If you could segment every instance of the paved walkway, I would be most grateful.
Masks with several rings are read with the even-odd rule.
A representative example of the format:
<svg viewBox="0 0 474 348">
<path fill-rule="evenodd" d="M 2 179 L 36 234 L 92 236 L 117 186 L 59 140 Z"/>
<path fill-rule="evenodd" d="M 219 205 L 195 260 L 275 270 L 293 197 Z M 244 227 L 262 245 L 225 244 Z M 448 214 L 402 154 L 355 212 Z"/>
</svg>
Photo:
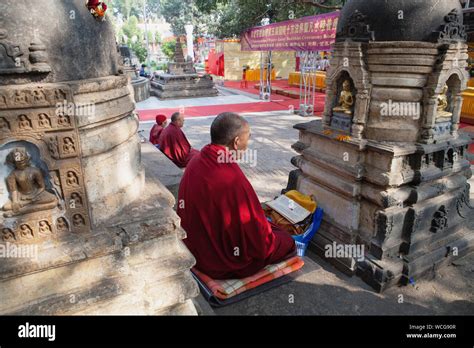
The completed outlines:
<svg viewBox="0 0 474 348">
<path fill-rule="evenodd" d="M 291 147 L 298 137 L 298 133 L 292 126 L 296 124 L 316 119 L 315 117 L 307 118 L 284 112 L 241 114 L 249 120 L 251 127 L 251 139 L 249 145 L 249 160 L 241 165 L 242 169 L 249 179 L 258 194 L 261 201 L 271 200 L 280 193 L 281 189 L 286 187 L 289 172 L 295 169 L 290 162 L 292 157 L 297 154 Z M 183 129 L 193 147 L 199 149 L 210 142 L 210 126 L 214 117 L 186 118 Z M 153 122 L 148 123 L 141 123 L 140 129 L 144 131 L 144 135 L 148 138 Z"/>
<path fill-rule="evenodd" d="M 228 307 L 212 311 L 201 297 L 200 302 L 204 314 L 231 315 L 362 315 L 389 315 L 474 314 L 474 254 L 442 270 L 435 279 L 418 281 L 416 287 L 410 286 L 390 289 L 382 294 L 377 294 L 359 278 L 346 276 L 316 256 L 305 257 L 304 274 L 295 281 Z M 257 166 L 253 167 L 251 163 L 242 164 L 243 170 L 251 182 L 261 201 L 269 200 L 278 195 L 281 189 L 286 187 L 289 172 L 294 169 L 290 162 L 292 156 L 296 154 L 290 147 L 298 139 L 298 132 L 292 128 L 294 124 L 308 121 L 316 118 L 305 118 L 280 112 L 269 113 L 243 114 L 250 122 L 252 133 L 250 150 L 257 150 Z M 194 148 L 200 148 L 210 142 L 209 129 L 213 117 L 186 119 L 184 130 Z M 142 123 L 141 128 L 147 133 L 151 127 L 152 123 Z M 471 179 L 471 198 L 474 199 L 474 179 Z M 470 225 L 474 230 L 474 218 Z M 402 297 L 404 302 L 399 303 Z"/>
<path fill-rule="evenodd" d="M 214 97 L 209 97 L 185 99 L 160 100 L 155 97 L 151 97 L 144 101 L 137 103 L 137 110 L 151 110 L 156 109 L 175 108 L 197 106 L 225 105 L 228 104 L 237 104 L 252 103 L 258 101 L 257 98 L 248 96 L 232 94 L 225 95 L 221 95 Z"/>
</svg>

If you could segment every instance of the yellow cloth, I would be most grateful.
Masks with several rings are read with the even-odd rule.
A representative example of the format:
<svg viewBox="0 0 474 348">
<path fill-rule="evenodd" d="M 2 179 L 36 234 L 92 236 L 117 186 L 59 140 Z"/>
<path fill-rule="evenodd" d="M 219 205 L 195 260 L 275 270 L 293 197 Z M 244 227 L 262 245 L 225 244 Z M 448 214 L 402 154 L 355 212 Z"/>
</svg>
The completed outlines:
<svg viewBox="0 0 474 348">
<path fill-rule="evenodd" d="M 326 87 L 326 72 L 322 71 L 319 71 L 315 73 L 317 74 L 311 73 L 310 75 L 311 83 L 314 83 L 314 79 L 316 79 L 316 88 L 321 89 L 325 89 Z M 293 72 L 289 74 L 289 78 L 288 81 L 289 85 L 298 87 L 300 86 L 301 74 L 300 72 Z"/>
<path fill-rule="evenodd" d="M 254 81 L 260 81 L 260 69 L 248 69 L 247 72 L 246 79 L 251 82 Z M 274 80 L 276 79 L 276 72 L 273 68 L 272 70 L 272 74 L 271 79 Z M 266 68 L 265 71 L 266 73 Z"/>
<path fill-rule="evenodd" d="M 305 195 L 295 190 L 290 190 L 292 191 L 288 191 L 285 195 L 312 213 L 317 209 L 317 204 L 313 199 L 311 196 Z"/>
</svg>

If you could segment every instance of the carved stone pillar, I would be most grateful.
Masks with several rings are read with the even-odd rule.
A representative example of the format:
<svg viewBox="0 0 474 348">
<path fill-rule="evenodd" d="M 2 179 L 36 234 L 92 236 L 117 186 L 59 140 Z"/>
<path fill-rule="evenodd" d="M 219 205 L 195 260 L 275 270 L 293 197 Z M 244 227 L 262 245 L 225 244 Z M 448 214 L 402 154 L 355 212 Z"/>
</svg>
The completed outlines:
<svg viewBox="0 0 474 348">
<path fill-rule="evenodd" d="M 0 3 L 0 291 L 0 314 L 197 314 L 190 299 L 198 294 L 198 289 L 189 271 L 195 261 L 181 241 L 185 236 L 173 207 L 174 198 L 146 166 L 159 152 L 147 151 L 143 161 L 140 141 L 137 134 L 138 124 L 128 78 L 119 65 L 113 30 L 108 22 L 98 22 L 90 15 L 82 0 L 66 1 L 37 0 L 33 7 L 28 2 L 8 0 Z"/>
</svg>

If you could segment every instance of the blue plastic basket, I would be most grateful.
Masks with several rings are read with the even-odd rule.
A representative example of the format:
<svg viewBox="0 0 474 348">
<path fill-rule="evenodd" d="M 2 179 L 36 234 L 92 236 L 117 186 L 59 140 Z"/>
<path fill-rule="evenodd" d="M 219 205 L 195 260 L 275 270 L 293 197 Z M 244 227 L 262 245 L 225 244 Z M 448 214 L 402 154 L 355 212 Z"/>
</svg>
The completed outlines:
<svg viewBox="0 0 474 348">
<path fill-rule="evenodd" d="M 297 256 L 300 257 L 304 257 L 309 243 L 304 243 L 297 241 L 295 241 L 295 243 L 297 250 Z"/>
</svg>

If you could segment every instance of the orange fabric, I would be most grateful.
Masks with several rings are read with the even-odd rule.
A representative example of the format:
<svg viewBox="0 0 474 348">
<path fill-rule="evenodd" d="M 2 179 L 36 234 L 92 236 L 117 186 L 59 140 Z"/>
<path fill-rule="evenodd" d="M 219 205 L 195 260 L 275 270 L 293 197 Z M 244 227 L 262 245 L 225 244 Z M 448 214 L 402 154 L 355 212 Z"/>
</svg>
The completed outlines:
<svg viewBox="0 0 474 348">
<path fill-rule="evenodd" d="M 301 269 L 304 265 L 304 261 L 299 257 L 296 256 L 276 264 L 267 266 L 259 272 L 251 276 L 241 279 L 215 280 L 206 275 L 195 268 L 191 270 L 207 287 L 216 297 L 222 300 L 228 299 L 244 292 L 262 285 L 273 280 Z"/>
</svg>

